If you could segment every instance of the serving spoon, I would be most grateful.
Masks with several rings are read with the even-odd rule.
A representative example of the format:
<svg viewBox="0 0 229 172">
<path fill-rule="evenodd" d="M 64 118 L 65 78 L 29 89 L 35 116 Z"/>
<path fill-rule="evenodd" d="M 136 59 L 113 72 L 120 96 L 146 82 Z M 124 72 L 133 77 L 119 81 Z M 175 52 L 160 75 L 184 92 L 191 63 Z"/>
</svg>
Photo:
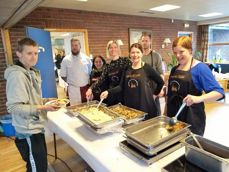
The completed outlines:
<svg viewBox="0 0 229 172">
<path fill-rule="evenodd" d="M 171 126 L 176 124 L 177 123 L 177 119 L 179 115 L 183 109 L 186 105 L 186 104 L 184 101 L 183 103 L 180 107 L 178 111 L 175 116 L 176 117 L 172 117 L 169 122 L 169 126 L 170 124 Z"/>
<path fill-rule="evenodd" d="M 87 99 L 87 106 L 88 108 L 90 104 L 90 100 L 88 99 Z"/>
<path fill-rule="evenodd" d="M 104 99 L 103 97 L 101 100 L 100 98 L 100 101 L 98 105 L 97 104 L 97 109 L 98 109 Z"/>
</svg>

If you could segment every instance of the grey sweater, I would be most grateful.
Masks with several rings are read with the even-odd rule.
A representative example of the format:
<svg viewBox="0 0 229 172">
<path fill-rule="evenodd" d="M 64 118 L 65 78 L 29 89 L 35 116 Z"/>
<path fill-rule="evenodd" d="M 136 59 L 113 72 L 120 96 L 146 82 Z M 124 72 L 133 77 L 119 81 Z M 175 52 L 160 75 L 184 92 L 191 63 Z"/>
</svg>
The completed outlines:
<svg viewBox="0 0 229 172">
<path fill-rule="evenodd" d="M 26 69 L 20 66 L 16 65 L 12 65 L 5 70 L 4 77 L 7 81 L 6 87 L 7 101 L 6 105 L 9 113 L 12 114 L 12 123 L 17 133 L 26 134 L 34 134 L 42 132 L 44 129 L 44 124 L 46 112 L 38 111 L 37 109 L 37 105 L 42 105 L 43 103 L 41 96 L 41 80 L 39 72 L 34 67 L 30 70 L 26 70 Z"/>
<path fill-rule="evenodd" d="M 160 75 L 163 74 L 162 65 L 162 58 L 160 54 L 156 52 L 152 52 L 152 50 L 148 55 L 144 55 L 142 58 L 143 61 L 148 64 L 154 68 L 154 70 L 156 70 Z"/>
</svg>

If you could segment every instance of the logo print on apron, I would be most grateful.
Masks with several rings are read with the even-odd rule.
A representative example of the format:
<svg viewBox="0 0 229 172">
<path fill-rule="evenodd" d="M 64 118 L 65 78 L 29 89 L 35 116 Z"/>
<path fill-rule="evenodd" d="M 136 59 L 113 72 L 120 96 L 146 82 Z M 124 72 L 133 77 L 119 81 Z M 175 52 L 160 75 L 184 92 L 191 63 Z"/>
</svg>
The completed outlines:
<svg viewBox="0 0 229 172">
<path fill-rule="evenodd" d="M 173 82 L 172 80 L 170 84 L 171 86 L 171 90 L 173 93 L 177 93 L 180 89 L 180 85 L 177 81 L 173 80 Z"/>
<path fill-rule="evenodd" d="M 128 87 L 131 88 L 137 88 L 138 86 L 138 81 L 135 79 L 130 79 L 128 82 Z"/>
</svg>

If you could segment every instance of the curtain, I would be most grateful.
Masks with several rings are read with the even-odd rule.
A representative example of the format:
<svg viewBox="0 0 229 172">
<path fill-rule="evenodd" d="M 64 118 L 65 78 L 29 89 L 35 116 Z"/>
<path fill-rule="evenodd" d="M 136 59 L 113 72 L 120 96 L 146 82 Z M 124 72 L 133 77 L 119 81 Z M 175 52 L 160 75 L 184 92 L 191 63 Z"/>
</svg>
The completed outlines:
<svg viewBox="0 0 229 172">
<path fill-rule="evenodd" d="M 202 55 L 202 61 L 205 62 L 207 61 L 208 47 L 208 33 L 209 25 L 201 25 L 200 27 L 199 25 L 199 30 L 198 32 L 200 36 L 199 37 L 200 47 L 200 51 Z"/>
</svg>

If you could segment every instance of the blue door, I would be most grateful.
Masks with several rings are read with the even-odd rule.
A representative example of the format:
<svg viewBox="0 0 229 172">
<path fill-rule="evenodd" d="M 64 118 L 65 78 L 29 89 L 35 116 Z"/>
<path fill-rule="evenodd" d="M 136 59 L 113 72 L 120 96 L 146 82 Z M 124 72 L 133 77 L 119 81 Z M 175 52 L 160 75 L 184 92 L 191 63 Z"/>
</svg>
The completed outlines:
<svg viewBox="0 0 229 172">
<path fill-rule="evenodd" d="M 45 98 L 57 97 L 57 92 L 55 76 L 54 65 L 52 53 L 51 41 L 50 32 L 44 30 L 31 27 L 26 27 L 26 33 L 27 37 L 29 37 L 34 40 L 39 44 L 39 48 L 40 52 L 39 51 L 38 61 L 35 67 L 41 72 L 42 86 L 42 97 Z"/>
</svg>

